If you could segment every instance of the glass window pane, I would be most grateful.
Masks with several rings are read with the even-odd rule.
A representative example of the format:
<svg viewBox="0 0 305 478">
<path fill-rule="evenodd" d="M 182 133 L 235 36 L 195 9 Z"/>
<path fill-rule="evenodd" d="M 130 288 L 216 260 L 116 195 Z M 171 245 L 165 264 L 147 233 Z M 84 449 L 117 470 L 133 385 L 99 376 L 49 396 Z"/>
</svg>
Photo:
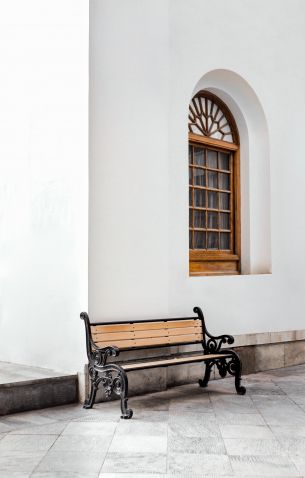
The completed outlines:
<svg viewBox="0 0 305 478">
<path fill-rule="evenodd" d="M 208 191 L 208 207 L 210 208 L 217 209 L 218 207 L 218 194 L 219 193 L 215 192 Z"/>
<path fill-rule="evenodd" d="M 197 228 L 205 228 L 206 226 L 206 215 L 205 211 L 194 210 L 194 227 Z"/>
<path fill-rule="evenodd" d="M 230 194 L 228 193 L 219 193 L 219 208 L 225 210 L 230 210 Z"/>
<path fill-rule="evenodd" d="M 189 171 L 189 184 L 192 184 L 192 169 L 190 166 Z"/>
<path fill-rule="evenodd" d="M 195 206 L 200 207 L 205 207 L 205 196 L 206 192 L 205 190 L 195 189 L 194 190 L 194 198 Z"/>
<path fill-rule="evenodd" d="M 228 213 L 220 213 L 219 216 L 219 228 L 222 229 L 230 229 L 230 214 Z"/>
<path fill-rule="evenodd" d="M 196 231 L 194 233 L 194 249 L 206 249 L 206 232 Z"/>
<path fill-rule="evenodd" d="M 191 145 L 189 145 L 189 163 L 192 163 L 192 149 L 193 149 Z"/>
<path fill-rule="evenodd" d="M 208 186 L 211 188 L 216 188 L 218 187 L 217 180 L 217 172 L 213 171 L 208 171 Z"/>
<path fill-rule="evenodd" d="M 194 164 L 201 166 L 204 166 L 204 148 L 200 147 L 194 147 L 194 153 L 193 151 L 194 157 Z"/>
<path fill-rule="evenodd" d="M 208 212 L 208 229 L 217 229 L 218 227 L 218 213 L 216 212 Z"/>
<path fill-rule="evenodd" d="M 219 173 L 219 189 L 226 190 L 230 190 L 230 175 L 225 173 Z"/>
<path fill-rule="evenodd" d="M 207 150 L 207 167 L 208 167 L 212 168 L 217 169 L 217 152 L 212 150 Z"/>
<path fill-rule="evenodd" d="M 189 231 L 189 248 L 192 249 L 193 249 L 193 235 L 192 231 Z"/>
<path fill-rule="evenodd" d="M 220 249 L 223 250 L 230 250 L 230 233 L 220 233 Z"/>
<path fill-rule="evenodd" d="M 230 161 L 229 163 L 230 154 L 221 152 L 219 152 L 218 155 L 219 163 L 218 168 L 224 170 L 230 170 Z"/>
<path fill-rule="evenodd" d="M 218 249 L 218 232 L 208 232 L 207 235 L 208 238 L 207 249 Z"/>
<path fill-rule="evenodd" d="M 192 191 L 193 191 L 191 187 L 189 190 L 189 205 L 192 206 L 193 204 L 193 198 Z"/>
<path fill-rule="evenodd" d="M 205 170 L 201 169 L 194 168 L 193 170 L 194 178 L 194 184 L 200 186 L 204 186 L 206 185 L 205 178 Z"/>
<path fill-rule="evenodd" d="M 193 210 L 191 209 L 189 209 L 189 227 L 193 227 Z"/>
</svg>

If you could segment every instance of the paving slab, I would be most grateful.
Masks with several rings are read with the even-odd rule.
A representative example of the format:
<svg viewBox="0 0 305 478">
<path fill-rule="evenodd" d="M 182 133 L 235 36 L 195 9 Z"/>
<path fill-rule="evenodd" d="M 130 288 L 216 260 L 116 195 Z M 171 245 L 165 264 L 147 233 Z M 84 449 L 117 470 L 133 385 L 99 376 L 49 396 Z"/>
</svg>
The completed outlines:
<svg viewBox="0 0 305 478">
<path fill-rule="evenodd" d="M 118 401 L 97 404 L 92 410 L 84 410 L 81 405 L 76 403 L 0 417 L 0 478 L 7 478 L 155 478 L 190 477 L 194 478 L 259 477 L 305 477 L 305 403 L 301 395 L 305 382 L 305 366 L 299 366 L 265 373 L 253 374 L 244 378 L 244 384 L 251 392 L 242 397 L 235 394 L 232 378 L 214 381 L 212 386 L 203 391 L 197 384 L 190 384 L 172 389 L 143 396 L 131 397 L 129 403 L 135 414 L 131 420 L 121 420 Z"/>
</svg>

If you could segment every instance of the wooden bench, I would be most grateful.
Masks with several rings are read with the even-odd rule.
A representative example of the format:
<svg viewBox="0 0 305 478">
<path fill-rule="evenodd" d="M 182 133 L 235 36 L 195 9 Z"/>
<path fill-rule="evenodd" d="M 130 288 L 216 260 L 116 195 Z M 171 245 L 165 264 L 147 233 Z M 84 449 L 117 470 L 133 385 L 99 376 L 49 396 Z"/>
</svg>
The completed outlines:
<svg viewBox="0 0 305 478">
<path fill-rule="evenodd" d="M 86 312 L 82 312 L 80 316 L 85 321 L 87 354 L 89 362 L 88 367 L 91 385 L 89 397 L 84 404 L 84 408 L 92 408 L 95 400 L 97 389 L 101 383 L 104 388 L 106 397 L 110 397 L 113 392 L 121 398 L 121 418 L 130 419 L 134 412 L 127 407 L 128 395 L 128 384 L 127 373 L 133 371 L 191 363 L 205 362 L 205 371 L 203 377 L 199 382 L 200 387 L 207 387 L 212 367 L 216 365 L 221 377 L 225 377 L 227 373 L 235 377 L 235 386 L 237 393 L 243 395 L 246 391 L 245 387 L 241 386 L 241 361 L 234 350 L 221 348 L 224 343 L 233 344 L 234 338 L 230 335 L 212 336 L 206 329 L 203 313 L 199 307 L 194 308 L 195 317 L 151 320 L 143 320 L 127 322 L 90 323 L 89 317 Z M 196 351 L 189 353 L 169 355 L 163 357 L 128 361 L 122 363 L 109 361 L 111 357 L 117 357 L 121 351 L 126 351 L 183 345 L 202 344 L 203 353 Z"/>
</svg>

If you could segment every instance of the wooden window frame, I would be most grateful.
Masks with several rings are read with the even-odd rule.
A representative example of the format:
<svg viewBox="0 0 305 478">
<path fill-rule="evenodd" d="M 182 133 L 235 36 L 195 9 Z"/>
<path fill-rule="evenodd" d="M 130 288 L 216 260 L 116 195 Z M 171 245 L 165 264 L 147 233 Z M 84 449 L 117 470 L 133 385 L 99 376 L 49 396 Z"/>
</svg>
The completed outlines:
<svg viewBox="0 0 305 478">
<path fill-rule="evenodd" d="M 193 133 L 189 133 L 189 145 L 199 145 L 209 149 L 213 149 L 231 153 L 233 158 L 233 172 L 232 199 L 231 222 L 233 230 L 232 245 L 232 252 L 212 250 L 189 249 L 189 270 L 190 276 L 225 275 L 235 275 L 240 274 L 240 256 L 241 252 L 240 239 L 241 232 L 240 221 L 240 151 L 238 130 L 234 119 L 227 106 L 217 97 L 209 92 L 201 91 L 196 96 L 200 95 L 209 98 L 221 107 L 225 113 L 230 125 L 233 135 L 233 142 L 229 142 L 208 137 Z"/>
</svg>

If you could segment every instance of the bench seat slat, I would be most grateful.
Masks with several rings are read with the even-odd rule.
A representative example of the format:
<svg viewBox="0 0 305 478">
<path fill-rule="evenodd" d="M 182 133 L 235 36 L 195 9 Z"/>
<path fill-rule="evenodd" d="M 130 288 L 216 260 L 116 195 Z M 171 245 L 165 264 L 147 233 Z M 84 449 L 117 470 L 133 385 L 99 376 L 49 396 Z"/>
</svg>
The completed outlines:
<svg viewBox="0 0 305 478">
<path fill-rule="evenodd" d="M 121 364 L 122 368 L 127 371 L 138 370 L 142 369 L 153 368 L 161 366 L 168 366 L 181 364 L 186 363 L 201 362 L 208 359 L 212 359 L 221 357 L 222 358 L 229 357 L 229 354 L 210 354 L 208 355 L 196 355 L 185 357 L 180 357 L 172 358 L 161 360 L 157 360 L 148 362 L 144 362 L 129 364 Z"/>
</svg>

